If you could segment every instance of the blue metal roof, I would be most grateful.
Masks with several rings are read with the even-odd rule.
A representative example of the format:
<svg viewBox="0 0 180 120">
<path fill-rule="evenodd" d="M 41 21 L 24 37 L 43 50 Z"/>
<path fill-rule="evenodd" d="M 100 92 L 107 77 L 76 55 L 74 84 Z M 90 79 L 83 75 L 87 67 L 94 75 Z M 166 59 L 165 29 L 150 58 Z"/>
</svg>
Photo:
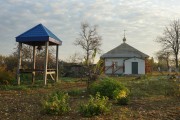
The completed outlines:
<svg viewBox="0 0 180 120">
<path fill-rule="evenodd" d="M 42 24 L 38 24 L 38 25 L 32 28 L 27 31 L 16 37 L 16 42 L 20 42 L 29 44 L 27 43 L 30 42 L 37 42 L 35 43 L 39 42 L 42 42 L 49 41 L 55 44 L 60 44 L 63 42 L 60 39 L 49 30 L 44 26 Z"/>
</svg>

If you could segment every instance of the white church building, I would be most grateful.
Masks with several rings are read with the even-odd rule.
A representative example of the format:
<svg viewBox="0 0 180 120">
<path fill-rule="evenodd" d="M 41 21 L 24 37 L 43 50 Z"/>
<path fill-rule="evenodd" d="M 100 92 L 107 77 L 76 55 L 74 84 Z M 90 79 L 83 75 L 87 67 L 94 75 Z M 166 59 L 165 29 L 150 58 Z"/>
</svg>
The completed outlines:
<svg viewBox="0 0 180 120">
<path fill-rule="evenodd" d="M 142 75 L 146 73 L 146 60 L 149 56 L 146 54 L 127 44 L 125 36 L 124 35 L 123 41 L 124 42 L 115 48 L 109 51 L 101 56 L 101 59 L 104 59 L 104 70 L 105 74 L 110 75 L 117 75 L 124 74 L 129 75 L 134 74 L 138 74 Z"/>
</svg>

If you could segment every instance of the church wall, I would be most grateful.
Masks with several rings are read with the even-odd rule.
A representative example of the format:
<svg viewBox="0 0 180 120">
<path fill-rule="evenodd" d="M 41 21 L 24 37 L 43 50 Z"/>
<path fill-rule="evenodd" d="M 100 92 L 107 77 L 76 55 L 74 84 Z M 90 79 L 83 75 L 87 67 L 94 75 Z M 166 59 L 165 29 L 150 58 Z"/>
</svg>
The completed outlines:
<svg viewBox="0 0 180 120">
<path fill-rule="evenodd" d="M 138 74 L 145 74 L 145 61 L 141 59 L 136 58 L 132 58 L 125 61 L 125 70 L 124 74 L 132 74 L 132 62 L 138 62 Z"/>
</svg>

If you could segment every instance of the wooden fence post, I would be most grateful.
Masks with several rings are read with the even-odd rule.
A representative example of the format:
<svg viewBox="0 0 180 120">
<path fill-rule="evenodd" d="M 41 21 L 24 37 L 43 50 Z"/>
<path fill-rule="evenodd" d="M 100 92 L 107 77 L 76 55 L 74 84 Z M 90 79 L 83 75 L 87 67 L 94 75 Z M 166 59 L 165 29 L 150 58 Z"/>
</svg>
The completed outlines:
<svg viewBox="0 0 180 120">
<path fill-rule="evenodd" d="M 18 55 L 18 61 L 17 74 L 17 80 L 19 86 L 20 84 L 20 74 L 21 64 L 22 50 L 22 43 L 19 42 Z"/>
<path fill-rule="evenodd" d="M 58 47 L 60 46 L 56 45 L 56 82 L 58 82 Z"/>
<path fill-rule="evenodd" d="M 33 47 L 33 65 L 32 78 L 32 84 L 34 84 L 35 80 L 35 67 L 36 63 L 35 65 L 36 61 L 36 53 L 35 44 Z"/>
<path fill-rule="evenodd" d="M 47 73 L 48 59 L 48 50 L 49 42 L 48 40 L 45 44 L 45 55 L 44 68 L 44 85 L 48 84 L 47 83 Z"/>
</svg>

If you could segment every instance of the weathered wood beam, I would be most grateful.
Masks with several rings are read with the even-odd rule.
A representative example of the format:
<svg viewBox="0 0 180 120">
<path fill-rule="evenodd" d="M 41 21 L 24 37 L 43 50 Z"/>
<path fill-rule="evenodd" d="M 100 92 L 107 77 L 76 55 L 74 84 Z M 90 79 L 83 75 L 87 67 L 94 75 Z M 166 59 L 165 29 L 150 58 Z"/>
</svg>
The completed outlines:
<svg viewBox="0 0 180 120">
<path fill-rule="evenodd" d="M 35 67 L 36 63 L 35 65 L 36 61 L 36 50 L 34 45 L 33 48 L 33 70 L 35 70 Z M 35 71 L 33 71 L 32 74 L 32 84 L 34 84 L 35 80 Z"/>
<path fill-rule="evenodd" d="M 17 80 L 19 86 L 20 84 L 20 74 L 21 64 L 22 50 L 22 43 L 19 42 L 18 55 L 18 64 L 17 69 L 18 67 L 17 72 Z"/>
<path fill-rule="evenodd" d="M 52 72 L 47 72 L 47 74 L 56 74 L 56 72 L 54 71 L 50 71 Z"/>
<path fill-rule="evenodd" d="M 55 81 L 54 76 L 53 78 L 52 74 L 49 74 L 52 80 Z"/>
<path fill-rule="evenodd" d="M 45 44 L 45 55 L 44 68 L 44 85 L 48 84 L 47 83 L 47 73 L 48 59 L 48 50 L 49 42 L 48 40 Z"/>
<path fill-rule="evenodd" d="M 58 51 L 59 46 L 57 44 L 56 47 L 56 80 L 54 81 L 58 82 L 58 53 L 59 49 Z"/>
</svg>

